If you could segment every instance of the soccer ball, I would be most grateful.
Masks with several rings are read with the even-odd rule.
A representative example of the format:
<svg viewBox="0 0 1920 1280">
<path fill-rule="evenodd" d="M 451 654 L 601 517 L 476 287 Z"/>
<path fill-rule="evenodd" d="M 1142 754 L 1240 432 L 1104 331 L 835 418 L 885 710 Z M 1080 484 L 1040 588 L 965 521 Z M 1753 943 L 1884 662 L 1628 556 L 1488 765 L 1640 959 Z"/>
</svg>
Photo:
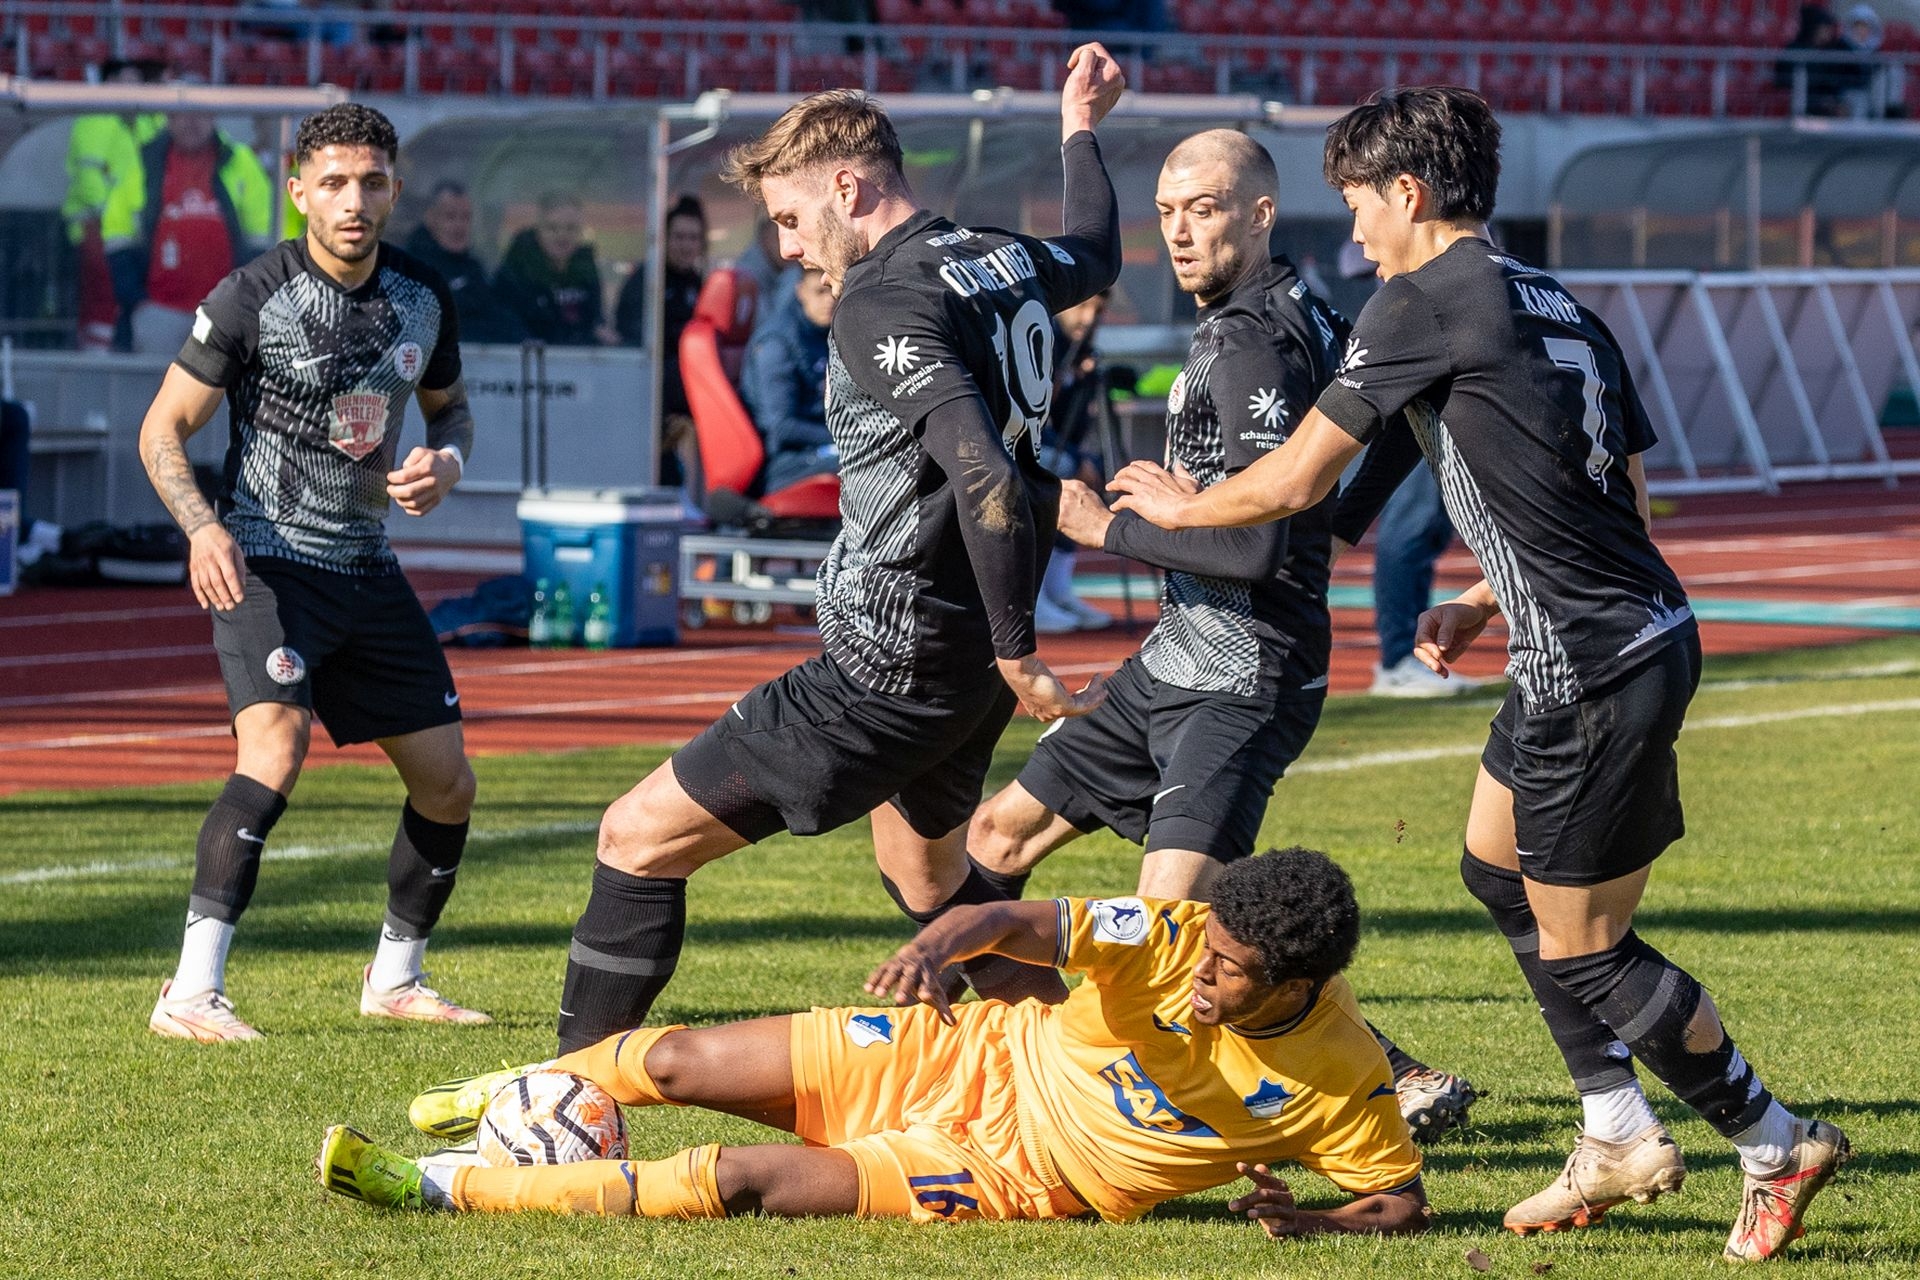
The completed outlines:
<svg viewBox="0 0 1920 1280">
<path fill-rule="evenodd" d="M 621 1159 L 627 1150 L 626 1126 L 619 1106 L 599 1086 L 577 1075 L 559 1071 L 537 1071 L 508 1082 L 493 1093 L 478 1132 L 477 1152 L 488 1166 L 503 1167 L 569 1163 L 597 1159 Z"/>
</svg>

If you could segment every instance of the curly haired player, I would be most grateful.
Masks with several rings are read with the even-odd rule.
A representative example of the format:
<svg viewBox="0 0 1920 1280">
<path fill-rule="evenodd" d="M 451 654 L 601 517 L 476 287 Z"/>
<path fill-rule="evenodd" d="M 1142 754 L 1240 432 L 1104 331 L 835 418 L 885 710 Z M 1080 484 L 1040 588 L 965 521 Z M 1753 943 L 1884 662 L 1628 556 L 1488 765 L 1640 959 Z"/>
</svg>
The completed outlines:
<svg viewBox="0 0 1920 1280">
<path fill-rule="evenodd" d="M 1277 1237 L 1327 1232 L 1416 1232 L 1427 1225 L 1420 1157 L 1397 1110 L 1389 1066 L 1340 975 L 1359 939 L 1359 912 L 1347 875 L 1325 855 L 1297 848 L 1237 861 L 1216 880 L 1213 905 L 1132 897 L 976 904 L 950 910 L 873 973 L 866 988 L 895 1006 L 825 1009 L 698 1030 L 670 1026 L 628 1031 L 549 1063 L 449 1082 L 415 1098 L 410 1114 L 423 1131 L 458 1138 L 476 1128 L 493 1090 L 531 1069 L 565 1070 L 590 1078 L 625 1106 L 699 1105 L 796 1133 L 807 1145 L 703 1146 L 656 1159 L 508 1168 L 406 1160 L 342 1125 L 327 1130 L 317 1167 L 328 1189 L 389 1208 L 495 1212 L 524 1210 L 661 1217 L 860 1215 L 921 1221 L 1047 1219 L 1095 1213 L 1112 1222 L 1133 1221 L 1162 1201 L 1252 1176 L 1256 1190 L 1231 1203 Z M 1064 1004 L 987 1001 L 949 1007 L 940 975 L 947 963 L 988 952 L 1086 975 Z M 1325 1176 L 1353 1198 L 1329 1208 L 1305 1209 L 1263 1163 L 1292 1160 Z"/>
</svg>

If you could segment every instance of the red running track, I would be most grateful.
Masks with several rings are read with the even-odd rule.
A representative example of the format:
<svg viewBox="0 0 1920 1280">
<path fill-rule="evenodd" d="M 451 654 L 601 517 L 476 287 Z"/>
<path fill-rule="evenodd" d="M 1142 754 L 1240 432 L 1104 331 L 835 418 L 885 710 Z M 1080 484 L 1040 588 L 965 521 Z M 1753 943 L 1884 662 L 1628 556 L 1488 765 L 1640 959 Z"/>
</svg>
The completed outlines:
<svg viewBox="0 0 1920 1280">
<path fill-rule="evenodd" d="M 32 589 L 0 602 L 0 792 L 163 783 L 223 777 L 232 767 L 232 748 L 208 621 L 183 589 Z M 452 650 L 470 746 L 478 754 L 553 751 L 623 743 L 680 743 L 695 734 L 742 693 L 819 649 L 809 632 L 714 627 L 688 633 L 680 648 L 602 653 L 511 650 Z M 1656 528 L 1662 546 L 1696 597 L 1769 599 L 1818 604 L 1864 601 L 1920 609 L 1920 492 L 1856 484 L 1799 489 L 1777 499 L 1746 495 L 1688 499 Z M 1708 652 L 1733 653 L 1837 643 L 1873 633 L 1836 626 L 1704 623 Z M 1365 690 L 1375 660 L 1369 610 L 1336 609 L 1332 691 L 1341 694 Z M 1118 629 L 1044 640 L 1041 653 L 1058 671 L 1082 675 L 1111 668 L 1140 642 Z M 424 571 L 409 575 L 427 599 L 467 590 L 477 575 Z M 1462 666 L 1472 676 L 1498 673 L 1503 636 L 1491 634 Z M 309 767 L 382 758 L 371 745 L 340 751 L 317 745 Z M 1463 586 L 1476 576 L 1472 561 L 1456 549 L 1440 564 L 1442 586 Z M 1371 561 L 1364 546 L 1338 566 L 1337 585 L 1365 586 Z M 1143 596 L 1153 594 L 1145 576 L 1135 575 Z"/>
</svg>

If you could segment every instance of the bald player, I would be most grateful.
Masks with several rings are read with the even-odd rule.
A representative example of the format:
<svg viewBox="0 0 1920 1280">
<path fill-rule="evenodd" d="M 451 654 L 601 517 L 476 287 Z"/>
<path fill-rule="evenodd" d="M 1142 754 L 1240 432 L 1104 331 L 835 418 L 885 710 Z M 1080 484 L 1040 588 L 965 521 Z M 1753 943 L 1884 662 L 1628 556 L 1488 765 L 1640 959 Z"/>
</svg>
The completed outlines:
<svg viewBox="0 0 1920 1280">
<path fill-rule="evenodd" d="M 1241 529 L 1164 530 L 1130 513 L 1111 512 L 1086 484 L 1066 480 L 1058 529 L 1075 541 L 1165 570 L 1159 623 L 1108 683 L 1108 701 L 1088 716 L 1050 726 L 1020 776 L 975 812 L 968 845 L 985 878 L 1016 899 L 1033 867 L 1060 847 L 1103 826 L 1145 847 L 1137 893 L 1148 898 L 1205 900 L 1223 867 L 1252 853 L 1274 785 L 1307 744 L 1323 710 L 1331 640 L 1328 593 L 1332 500 L 1280 522 Z M 1200 304 L 1189 359 L 1168 396 L 1168 461 L 1206 487 L 1232 476 L 1281 444 L 1334 375 L 1349 325 L 1302 281 L 1286 257 L 1269 254 L 1279 177 L 1269 153 L 1243 133 L 1214 129 L 1182 140 L 1163 165 L 1155 201 L 1178 285 Z M 1406 1116 L 1418 1137 L 1430 1141 L 1464 1116 L 1474 1097 L 1470 1084 L 1407 1057 L 1384 1038 Z"/>
</svg>

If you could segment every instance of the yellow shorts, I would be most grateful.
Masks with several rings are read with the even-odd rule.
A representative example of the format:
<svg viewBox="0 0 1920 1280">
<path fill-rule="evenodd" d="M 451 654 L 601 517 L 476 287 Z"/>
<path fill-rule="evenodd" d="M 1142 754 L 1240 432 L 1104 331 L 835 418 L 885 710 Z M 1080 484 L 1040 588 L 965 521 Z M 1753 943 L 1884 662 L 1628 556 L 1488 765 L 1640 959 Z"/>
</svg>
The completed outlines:
<svg viewBox="0 0 1920 1280">
<path fill-rule="evenodd" d="M 855 1160 L 860 1180 L 859 1215 L 932 1221 L 1037 1219 L 1078 1216 L 1088 1210 L 1050 1167 L 1033 1133 L 1022 1143 L 1011 1059 L 1005 1041 L 1006 1004 L 985 1001 L 956 1007 L 958 1026 L 946 1027 L 931 1007 L 815 1009 L 792 1017 L 790 1046 L 796 1098 L 796 1133 L 810 1144 L 843 1149 Z"/>
</svg>

